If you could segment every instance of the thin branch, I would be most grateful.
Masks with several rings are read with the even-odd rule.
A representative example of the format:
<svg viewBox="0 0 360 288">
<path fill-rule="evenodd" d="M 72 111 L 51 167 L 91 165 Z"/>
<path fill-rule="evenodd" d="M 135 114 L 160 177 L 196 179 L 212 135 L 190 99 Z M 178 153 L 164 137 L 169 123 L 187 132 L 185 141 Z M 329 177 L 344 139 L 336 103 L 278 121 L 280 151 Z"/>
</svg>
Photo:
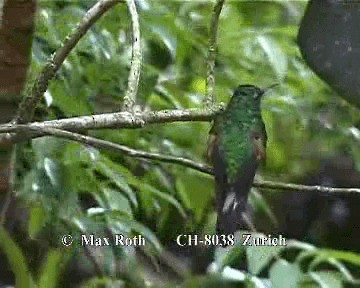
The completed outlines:
<svg viewBox="0 0 360 288">
<path fill-rule="evenodd" d="M 32 126 L 30 128 L 26 125 L 18 125 L 17 129 L 21 131 L 29 129 L 35 131 L 39 134 L 46 135 L 51 135 L 57 137 L 64 138 L 102 149 L 107 149 L 122 153 L 132 157 L 152 160 L 180 165 L 202 172 L 209 175 L 213 175 L 213 170 L 209 165 L 196 162 L 186 158 L 160 154 L 158 153 L 151 153 L 131 148 L 126 146 L 95 138 L 71 132 L 53 128 L 48 128 Z M 320 186 L 319 185 L 313 186 L 269 181 L 255 180 L 253 186 L 259 188 L 287 191 L 292 190 L 292 191 L 309 192 L 336 193 L 360 193 L 360 188 L 339 188 Z"/>
<path fill-rule="evenodd" d="M 62 45 L 49 59 L 35 81 L 30 94 L 26 95 L 20 105 L 16 116 L 13 123 L 26 123 L 31 121 L 36 106 L 41 99 L 43 95 L 47 90 L 49 81 L 53 78 L 67 56 L 92 25 L 109 9 L 116 4 L 123 1 L 117 0 L 100 0 L 86 13 L 84 17 L 76 26 L 72 31 L 65 39 Z"/>
<path fill-rule="evenodd" d="M 214 73 L 216 53 L 216 45 L 218 25 L 219 17 L 225 0 L 217 0 L 214 7 L 212 13 L 209 31 L 208 53 L 207 64 L 206 92 L 204 101 L 205 107 L 209 107 L 211 105 L 215 102 L 214 90 L 215 84 L 215 77 Z"/>
<path fill-rule="evenodd" d="M 62 130 L 53 128 L 45 128 L 32 126 L 30 129 L 36 132 L 43 135 L 51 135 L 57 137 L 64 138 L 85 144 L 89 145 L 96 148 L 112 150 L 133 157 L 158 161 L 182 165 L 205 173 L 211 174 L 212 169 L 205 164 L 200 164 L 189 159 L 169 155 L 165 155 L 157 153 L 151 153 L 139 150 L 133 149 L 127 146 L 122 145 L 96 138 L 80 134 Z M 25 130 L 29 129 L 26 125 L 18 125 L 19 130 Z"/>
<path fill-rule="evenodd" d="M 260 188 L 273 189 L 285 191 L 290 191 L 288 190 L 303 192 L 312 192 L 333 193 L 360 193 L 360 188 L 341 188 L 329 187 L 317 185 L 312 186 L 297 184 L 287 183 L 268 181 L 259 180 L 254 183 L 254 187 Z"/>
<path fill-rule="evenodd" d="M 165 123 L 180 121 L 211 121 L 215 114 L 223 109 L 223 105 L 215 105 L 208 109 L 196 109 L 174 110 L 148 111 L 134 114 L 129 112 L 110 113 L 77 117 L 39 122 L 35 122 L 21 126 L 30 129 L 32 127 L 55 128 L 64 130 L 75 131 L 85 131 L 90 129 L 119 128 L 140 128 L 146 125 L 152 124 Z M 15 124 L 2 124 L 0 127 L 0 143 L 16 143 L 28 139 L 37 137 L 36 132 L 35 134 L 29 133 L 8 133 L 18 131 L 19 127 Z M 1 133 L 7 133 L 2 135 Z"/>
<path fill-rule="evenodd" d="M 126 0 L 126 1 L 131 18 L 132 28 L 132 54 L 131 65 L 128 80 L 128 85 L 126 93 L 124 97 L 123 109 L 126 111 L 131 111 L 136 103 L 136 98 L 138 87 L 139 80 L 140 76 L 142 55 L 141 51 L 140 32 L 139 18 L 134 0 Z"/>
</svg>

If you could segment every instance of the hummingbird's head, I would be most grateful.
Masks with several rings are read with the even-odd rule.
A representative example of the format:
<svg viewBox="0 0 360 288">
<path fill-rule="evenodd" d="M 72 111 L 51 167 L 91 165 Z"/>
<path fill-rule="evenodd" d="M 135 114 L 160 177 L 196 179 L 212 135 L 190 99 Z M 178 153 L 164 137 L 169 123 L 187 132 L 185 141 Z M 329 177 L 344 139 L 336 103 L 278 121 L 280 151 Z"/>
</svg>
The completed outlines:
<svg viewBox="0 0 360 288">
<path fill-rule="evenodd" d="M 271 85 L 263 89 L 260 88 L 256 86 L 247 84 L 243 85 L 240 85 L 235 89 L 234 94 L 235 97 L 241 97 L 245 100 L 246 99 L 250 100 L 251 99 L 258 101 L 262 100 L 261 99 L 269 90 L 278 85 L 277 83 L 272 85 Z"/>
<path fill-rule="evenodd" d="M 263 96 L 263 95 L 265 91 L 253 85 L 245 84 L 247 85 L 240 85 L 235 89 L 234 94 L 235 97 L 241 97 L 245 99 L 256 99 L 260 100 L 261 96 Z"/>
</svg>

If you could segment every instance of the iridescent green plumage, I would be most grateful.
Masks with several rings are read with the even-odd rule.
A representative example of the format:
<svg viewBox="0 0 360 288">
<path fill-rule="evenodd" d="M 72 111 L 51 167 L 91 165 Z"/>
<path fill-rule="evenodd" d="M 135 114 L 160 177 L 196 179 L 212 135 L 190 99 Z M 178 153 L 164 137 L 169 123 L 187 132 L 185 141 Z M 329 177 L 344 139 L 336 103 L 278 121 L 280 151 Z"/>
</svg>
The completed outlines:
<svg viewBox="0 0 360 288">
<path fill-rule="evenodd" d="M 261 97 L 264 93 L 264 91 L 252 85 L 239 85 L 235 91 L 225 111 L 218 115 L 215 120 L 211 133 L 210 153 L 214 168 L 216 188 L 216 195 L 218 215 L 217 232 L 224 234 L 234 233 L 238 227 L 242 217 L 242 213 L 245 212 L 247 199 L 259 161 L 265 158 L 266 137 L 266 133 L 264 124 L 261 115 L 260 107 Z"/>
<path fill-rule="evenodd" d="M 249 88 L 243 87 L 237 89 L 234 94 L 224 114 L 220 116 L 220 120 L 216 120 L 218 123 L 218 128 L 221 132 L 220 143 L 227 163 L 226 168 L 227 176 L 229 181 L 233 181 L 237 175 L 238 171 L 243 163 L 253 154 L 250 136 L 250 131 L 257 131 L 261 133 L 265 133 L 265 130 L 261 115 L 260 106 L 260 96 L 264 93 L 260 90 L 254 90 L 251 85 Z M 255 99 L 254 95 L 260 95 Z"/>
</svg>

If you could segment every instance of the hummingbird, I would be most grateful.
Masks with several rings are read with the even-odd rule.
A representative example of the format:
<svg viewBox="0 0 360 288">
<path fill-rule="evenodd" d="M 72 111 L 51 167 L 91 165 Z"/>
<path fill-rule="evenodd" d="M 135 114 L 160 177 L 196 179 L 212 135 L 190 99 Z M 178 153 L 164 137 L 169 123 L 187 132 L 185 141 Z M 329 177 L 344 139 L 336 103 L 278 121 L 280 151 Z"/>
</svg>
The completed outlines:
<svg viewBox="0 0 360 288">
<path fill-rule="evenodd" d="M 239 225 L 245 220 L 248 195 L 252 185 L 256 171 L 261 161 L 265 159 L 267 136 L 264 122 L 261 115 L 261 100 L 265 92 L 277 84 L 275 84 L 265 89 L 261 89 L 253 85 L 239 85 L 235 90 L 225 110 L 217 115 L 214 120 L 210 133 L 207 154 L 213 165 L 215 180 L 215 186 L 217 217 L 216 234 L 232 234 L 239 229 Z"/>
</svg>

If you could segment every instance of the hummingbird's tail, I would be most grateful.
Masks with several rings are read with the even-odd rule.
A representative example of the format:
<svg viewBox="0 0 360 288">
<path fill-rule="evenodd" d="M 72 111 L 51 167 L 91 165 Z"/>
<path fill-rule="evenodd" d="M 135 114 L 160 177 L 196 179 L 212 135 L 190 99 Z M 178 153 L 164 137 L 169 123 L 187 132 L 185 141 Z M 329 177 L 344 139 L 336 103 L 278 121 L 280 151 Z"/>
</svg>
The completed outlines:
<svg viewBox="0 0 360 288">
<path fill-rule="evenodd" d="M 237 194 L 232 188 L 226 195 L 222 206 L 218 208 L 218 215 L 216 227 L 216 234 L 220 235 L 221 234 L 232 234 L 241 227 L 240 226 L 243 219 L 243 215 L 246 211 L 247 203 L 247 197 L 243 197 L 239 198 Z"/>
</svg>

